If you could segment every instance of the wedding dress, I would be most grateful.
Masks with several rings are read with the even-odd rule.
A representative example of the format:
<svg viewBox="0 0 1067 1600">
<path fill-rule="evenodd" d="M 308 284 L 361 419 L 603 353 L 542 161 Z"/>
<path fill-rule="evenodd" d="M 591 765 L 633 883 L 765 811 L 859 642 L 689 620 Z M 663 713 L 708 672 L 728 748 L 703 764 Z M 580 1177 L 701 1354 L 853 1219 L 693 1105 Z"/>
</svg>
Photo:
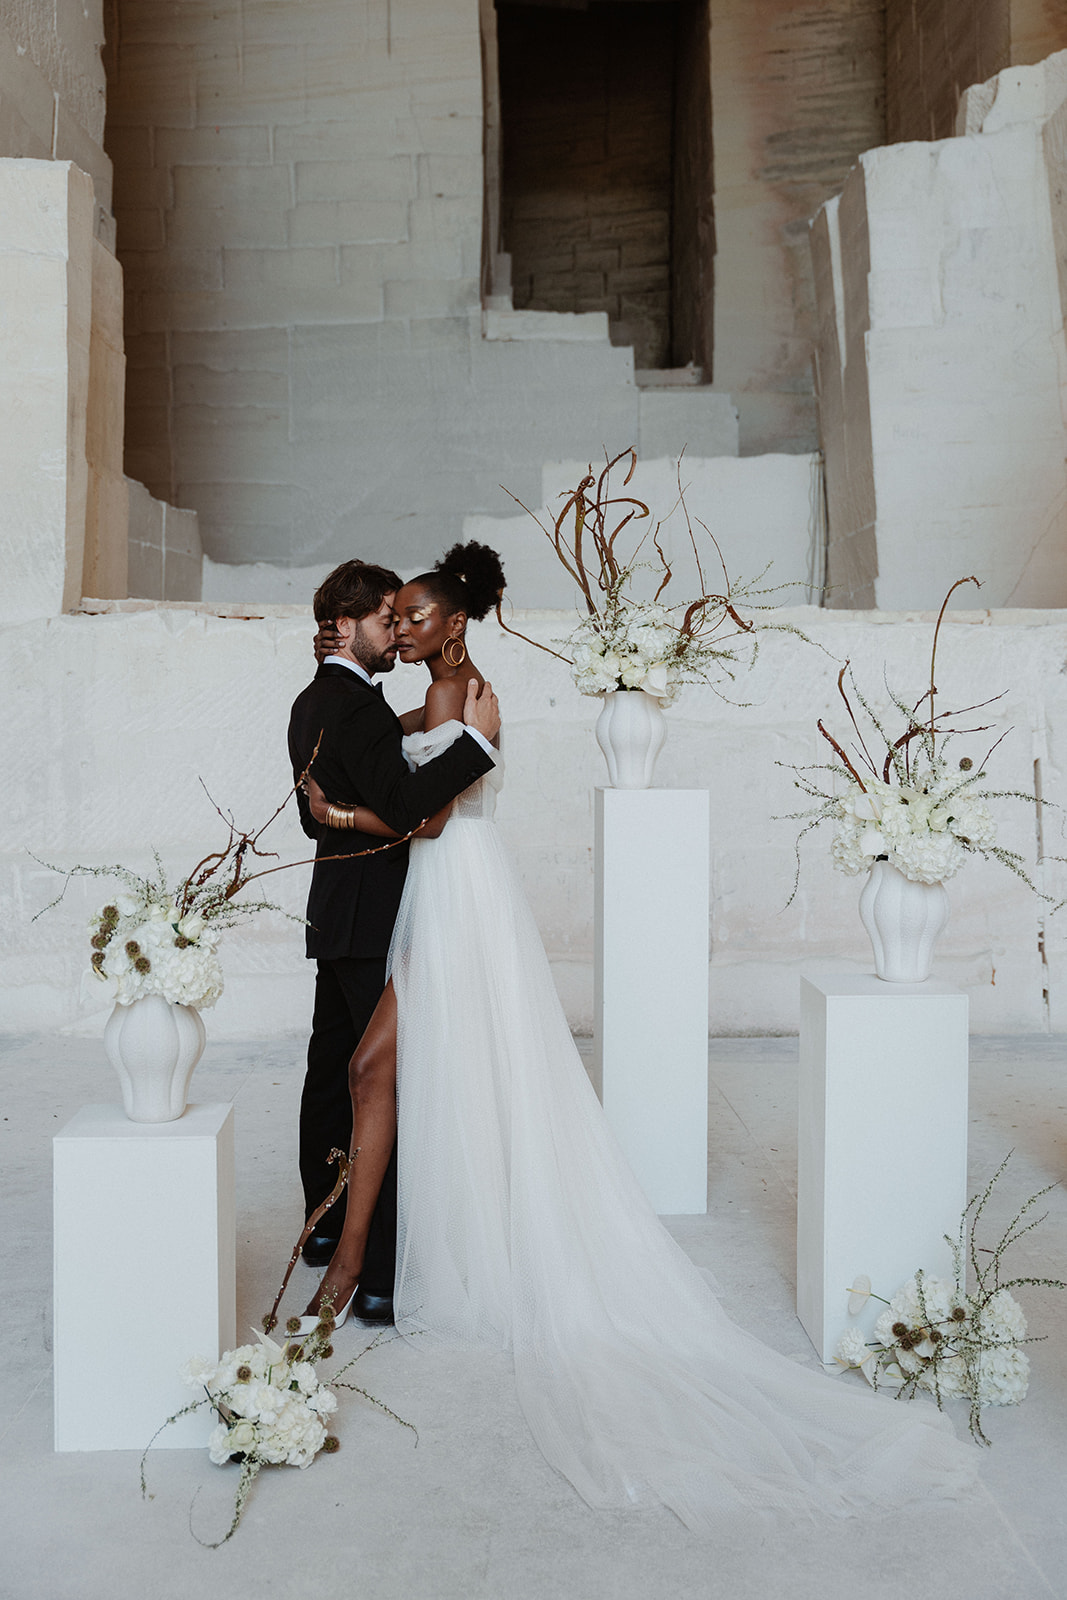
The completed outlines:
<svg viewBox="0 0 1067 1600">
<path fill-rule="evenodd" d="M 975 1450 L 957 1441 L 947 1418 L 923 1404 L 910 1407 L 795 1364 L 743 1332 L 726 1316 L 704 1278 L 659 1222 L 622 1157 L 572 1041 L 535 923 L 493 822 L 499 767 L 459 796 L 439 838 L 414 841 L 390 958 L 398 1005 L 399 1217 L 396 1317 L 398 1327 L 459 1345 L 512 1350 L 519 1398 L 533 1435 L 548 1459 L 595 1508 L 665 1503 L 689 1526 L 708 1530 L 743 1506 L 806 1514 L 817 1507 L 835 1513 L 961 1492 L 973 1477 Z M 420 765 L 459 735 L 460 723 L 404 739 L 409 765 Z M 655 1093 L 655 1061 L 649 1061 L 649 1093 Z"/>
</svg>

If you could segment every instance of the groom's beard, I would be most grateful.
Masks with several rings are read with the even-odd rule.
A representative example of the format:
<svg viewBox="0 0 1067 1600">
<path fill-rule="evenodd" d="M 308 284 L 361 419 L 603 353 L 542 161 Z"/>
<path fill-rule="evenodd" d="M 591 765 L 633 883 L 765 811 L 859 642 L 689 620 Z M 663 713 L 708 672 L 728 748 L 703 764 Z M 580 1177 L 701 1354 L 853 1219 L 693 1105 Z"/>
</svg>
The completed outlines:
<svg viewBox="0 0 1067 1600">
<path fill-rule="evenodd" d="M 391 651 L 387 653 L 381 653 L 368 637 L 359 622 L 355 623 L 350 649 L 354 658 L 365 670 L 370 675 L 392 671 L 395 664 L 395 654 Z"/>
</svg>

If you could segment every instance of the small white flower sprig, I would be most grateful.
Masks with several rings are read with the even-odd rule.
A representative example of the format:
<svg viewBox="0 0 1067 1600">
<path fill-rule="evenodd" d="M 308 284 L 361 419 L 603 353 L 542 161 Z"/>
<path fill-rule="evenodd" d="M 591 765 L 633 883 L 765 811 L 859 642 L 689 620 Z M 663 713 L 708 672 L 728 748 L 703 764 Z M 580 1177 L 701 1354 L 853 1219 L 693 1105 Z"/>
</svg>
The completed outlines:
<svg viewBox="0 0 1067 1600">
<path fill-rule="evenodd" d="M 768 594 L 751 583 L 732 583 L 717 541 L 703 522 L 695 521 L 711 543 L 704 556 L 722 570 L 722 592 L 709 588 L 694 523 L 686 505 L 679 460 L 677 503 L 683 513 L 701 592 L 696 600 L 672 605 L 664 598 L 674 574 L 660 542 L 661 519 L 624 548 L 619 536 L 652 518 L 649 506 L 632 495 L 611 493 L 610 477 L 615 467 L 627 463 L 622 488 L 628 488 L 637 466 L 637 454 L 630 448 L 608 461 L 598 475 L 591 469 L 564 498 L 564 505 L 550 528 L 515 496 L 511 497 L 532 517 L 550 542 L 557 558 L 578 587 L 586 613 L 563 645 L 570 648 L 566 655 L 524 635 L 504 621 L 498 601 L 497 619 L 506 631 L 569 664 L 580 693 L 593 696 L 617 689 L 641 690 L 671 705 L 685 682 L 720 683 L 742 665 L 749 669 L 757 654 L 759 631 L 768 626 L 783 631 L 798 631 L 784 624 L 760 624 L 737 609 L 743 602 L 749 611 L 771 609 L 753 603 L 753 596 Z M 645 570 L 659 578 L 652 601 L 635 600 L 629 592 L 636 574 Z M 656 559 L 640 558 L 649 541 Z"/>
<path fill-rule="evenodd" d="M 1041 893 L 1026 872 L 1021 854 L 996 845 L 996 828 L 987 803 L 1010 798 L 1047 806 L 1029 793 L 980 788 L 988 761 L 1008 732 L 1001 734 L 978 765 L 967 755 L 954 765 L 945 759 L 944 744 L 953 735 L 986 733 L 990 725 L 972 727 L 946 726 L 998 701 L 1002 696 L 945 713 L 936 709 L 935 665 L 939 632 L 951 595 L 965 583 L 981 584 L 974 576 L 958 579 L 946 596 L 936 622 L 931 653 L 929 686 L 914 704 L 889 691 L 894 706 L 904 719 L 904 731 L 894 738 L 859 688 L 847 660 L 838 676 L 838 690 L 857 738 L 851 752 L 818 720 L 818 733 L 833 749 L 835 761 L 800 766 L 779 762 L 795 774 L 795 785 L 817 804 L 782 818 L 804 823 L 796 842 L 796 872 L 789 904 L 798 890 L 800 867 L 799 843 L 809 832 L 828 822 L 835 825 L 831 856 L 836 868 L 852 876 L 868 870 L 875 860 L 884 859 L 910 880 L 930 884 L 947 881 L 974 855 L 998 860 L 1051 905 L 1052 897 Z M 870 725 L 866 737 L 854 710 L 850 691 Z"/>
<path fill-rule="evenodd" d="M 301 1339 L 288 1338 L 281 1345 L 265 1333 L 257 1333 L 257 1342 L 224 1353 L 217 1363 L 198 1356 L 183 1364 L 180 1376 L 191 1389 L 203 1391 L 200 1396 L 165 1420 L 141 1457 L 140 1471 L 142 1499 L 148 1497 L 145 1462 L 154 1440 L 169 1424 L 206 1406 L 214 1408 L 220 1420 L 207 1441 L 211 1462 L 220 1466 L 232 1460 L 241 1465 L 230 1526 L 219 1540 L 205 1541 L 191 1528 L 194 1538 L 207 1548 L 217 1549 L 235 1534 L 257 1477 L 264 1466 L 286 1465 L 306 1469 L 320 1452 L 332 1454 L 340 1448 L 339 1438 L 327 1430 L 327 1420 L 337 1408 L 336 1388 L 352 1389 L 403 1427 L 418 1431 L 363 1387 L 342 1380 L 342 1375 L 386 1338 L 385 1329 L 324 1383 L 316 1376 L 315 1363 L 332 1357 L 334 1324 L 330 1302 L 325 1297 L 315 1330 Z"/>
<path fill-rule="evenodd" d="M 1029 1360 L 1020 1345 L 1037 1341 L 1027 1337 L 1026 1317 L 1010 1290 L 1027 1285 L 1067 1289 L 1067 1283 L 1055 1279 L 1024 1276 L 1001 1281 L 1001 1262 L 1006 1250 L 1043 1221 L 1048 1214 L 1023 1222 L 1032 1208 L 1055 1184 L 1040 1189 L 1025 1202 L 992 1250 L 978 1247 L 975 1235 L 981 1216 L 1011 1156 L 1009 1151 L 980 1196 L 975 1196 L 964 1210 L 957 1239 L 945 1236 L 954 1256 L 952 1282 L 917 1272 L 887 1301 L 872 1292 L 869 1277 L 860 1275 L 848 1291 L 850 1315 L 857 1315 L 871 1297 L 887 1306 L 876 1321 L 874 1343 L 868 1343 L 858 1328 L 847 1329 L 838 1342 L 835 1357 L 842 1368 L 857 1368 L 876 1389 L 883 1381 L 897 1384 L 897 1398 L 912 1398 L 920 1388 L 933 1394 L 940 1410 L 945 1399 L 960 1396 L 969 1401 L 969 1429 L 976 1442 L 990 1443 L 981 1426 L 982 1406 L 1020 1404 L 1028 1390 Z M 967 1290 L 967 1262 L 972 1270 L 973 1289 Z"/>
</svg>

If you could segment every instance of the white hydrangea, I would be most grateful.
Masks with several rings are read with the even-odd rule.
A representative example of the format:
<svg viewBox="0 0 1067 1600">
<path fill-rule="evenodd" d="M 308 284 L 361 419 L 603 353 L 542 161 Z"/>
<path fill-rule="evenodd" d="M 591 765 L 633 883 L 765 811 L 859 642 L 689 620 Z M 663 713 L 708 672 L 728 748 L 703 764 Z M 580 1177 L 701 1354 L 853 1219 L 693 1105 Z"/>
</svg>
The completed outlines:
<svg viewBox="0 0 1067 1600">
<path fill-rule="evenodd" d="M 1007 1289 L 1002 1288 L 994 1292 L 980 1314 L 983 1327 L 996 1337 L 1003 1340 L 1023 1340 L 1027 1333 L 1027 1322 L 1022 1308 Z"/>
<path fill-rule="evenodd" d="M 673 653 L 679 636 L 671 624 L 669 611 L 658 604 L 619 608 L 606 617 L 584 619 L 570 639 L 575 684 L 582 694 L 597 695 L 620 688 L 641 689 L 669 704 L 676 698 L 682 687 L 681 667 Z"/>
<path fill-rule="evenodd" d="M 1027 1395 L 1030 1365 L 1027 1354 L 1015 1346 L 983 1350 L 978 1357 L 979 1380 L 978 1387 L 978 1399 L 982 1404 L 995 1405 L 1019 1404 Z"/>
<path fill-rule="evenodd" d="M 960 790 L 960 776 L 939 767 L 925 778 L 910 785 L 884 783 L 873 776 L 863 778 L 865 793 L 855 786 L 835 802 L 835 835 L 830 853 L 836 867 L 852 876 L 868 869 L 874 860 L 883 856 L 909 880 L 927 883 L 944 882 L 964 865 L 969 849 L 987 850 L 995 841 L 995 825 L 984 802 Z"/>
<path fill-rule="evenodd" d="M 214 1005 L 223 991 L 223 975 L 217 952 L 220 934 L 196 913 L 181 918 L 174 903 L 155 900 L 139 900 L 126 893 L 109 902 L 118 913 L 118 920 L 106 921 L 102 910 L 91 921 L 92 940 L 107 938 L 102 949 L 94 943 L 94 967 L 102 977 L 113 980 L 117 1002 L 126 1006 L 148 995 L 160 995 L 169 1002 L 205 1009 Z"/>
<path fill-rule="evenodd" d="M 1017 1343 L 1026 1338 L 1027 1324 L 1022 1308 L 1006 1289 L 997 1290 L 983 1305 L 975 1304 L 953 1283 L 923 1275 L 922 1283 L 925 1317 L 920 1302 L 917 1275 L 904 1284 L 877 1319 L 874 1337 L 889 1350 L 905 1376 L 917 1376 L 920 1387 L 947 1396 L 970 1394 L 977 1387 L 976 1399 L 983 1405 L 1016 1404 L 1026 1397 L 1030 1362 Z M 902 1348 L 894 1328 L 904 1326 L 910 1348 Z M 942 1334 L 939 1342 L 928 1336 L 932 1328 Z M 926 1335 L 916 1340 L 913 1335 L 921 1331 Z"/>
<path fill-rule="evenodd" d="M 210 1460 L 219 1465 L 239 1453 L 264 1464 L 307 1467 L 322 1447 L 327 1435 L 325 1420 L 337 1407 L 337 1397 L 315 1377 L 313 1364 L 303 1359 L 291 1360 L 288 1346 L 281 1346 L 267 1336 L 259 1335 L 257 1344 L 242 1346 L 224 1353 L 217 1363 L 195 1356 L 180 1369 L 184 1383 L 207 1392 L 225 1419 L 213 1431 L 209 1440 Z"/>
</svg>

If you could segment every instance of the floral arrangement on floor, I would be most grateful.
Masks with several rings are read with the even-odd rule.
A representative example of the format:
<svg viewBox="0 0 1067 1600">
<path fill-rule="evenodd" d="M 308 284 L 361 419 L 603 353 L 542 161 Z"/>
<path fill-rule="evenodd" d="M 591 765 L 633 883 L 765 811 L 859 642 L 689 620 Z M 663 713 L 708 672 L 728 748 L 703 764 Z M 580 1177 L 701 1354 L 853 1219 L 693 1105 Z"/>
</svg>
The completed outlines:
<svg viewBox="0 0 1067 1600">
<path fill-rule="evenodd" d="M 951 711 L 937 711 L 935 669 L 939 631 L 951 596 L 960 585 L 979 582 L 975 577 L 958 579 L 943 602 L 934 631 L 928 687 L 914 704 L 891 692 L 892 703 L 904 720 L 903 732 L 891 734 L 858 687 L 847 661 L 838 676 L 838 689 L 856 738 L 851 751 L 818 720 L 817 729 L 835 753 L 832 762 L 790 767 L 797 787 L 817 803 L 812 809 L 788 814 L 787 819 L 805 823 L 797 840 L 797 871 L 790 900 L 796 895 L 800 868 L 799 843 L 807 833 L 827 822 L 835 826 L 831 860 L 838 869 L 852 876 L 867 871 L 876 859 L 886 860 L 909 880 L 934 885 L 952 877 L 972 854 L 1000 861 L 1039 894 L 1024 868 L 1021 855 L 996 845 L 996 828 L 987 802 L 1011 798 L 1036 803 L 1033 794 L 982 789 L 987 762 L 1005 734 L 995 742 L 977 766 L 969 755 L 952 764 L 945 756 L 945 744 L 952 735 L 987 733 L 988 727 L 946 726 L 992 704 L 993 700 Z M 853 706 L 853 697 L 870 725 L 865 736 Z"/>
<path fill-rule="evenodd" d="M 200 1397 L 169 1417 L 158 1431 L 205 1406 L 211 1406 L 220 1418 L 208 1441 L 210 1460 L 218 1466 L 234 1460 L 240 1467 L 231 1522 L 221 1540 L 198 1542 L 217 1549 L 236 1532 L 257 1476 L 264 1466 L 291 1466 L 306 1469 L 320 1451 L 331 1455 L 341 1447 L 337 1436 L 327 1431 L 327 1420 L 337 1408 L 336 1388 L 352 1389 L 403 1426 L 416 1430 L 360 1386 L 342 1381 L 342 1374 L 383 1341 L 384 1331 L 329 1379 L 329 1387 L 316 1376 L 315 1363 L 332 1357 L 333 1318 L 327 1301 L 313 1332 L 301 1339 L 289 1337 L 281 1345 L 265 1333 L 256 1334 L 258 1342 L 225 1352 L 218 1362 L 193 1357 L 180 1371 L 185 1384 L 202 1392 Z M 148 1494 L 144 1463 L 156 1434 L 141 1458 L 141 1497 Z"/>
<path fill-rule="evenodd" d="M 871 1297 L 887 1306 L 876 1321 L 873 1344 L 856 1328 L 847 1329 L 837 1344 L 836 1359 L 843 1368 L 858 1368 L 875 1388 L 885 1381 L 898 1385 L 898 1398 L 911 1398 L 920 1388 L 933 1394 L 940 1409 L 945 1399 L 960 1396 L 970 1401 L 969 1428 L 976 1441 L 990 1444 L 981 1427 L 981 1407 L 1018 1404 L 1027 1396 L 1030 1360 L 1020 1346 L 1028 1342 L 1026 1317 L 1010 1290 L 1027 1284 L 1067 1289 L 1067 1283 L 1048 1278 L 1018 1277 L 1000 1282 L 1004 1251 L 1044 1220 L 1044 1216 L 1023 1222 L 1036 1202 L 1056 1186 L 1050 1184 L 1030 1197 L 1013 1219 L 994 1248 L 984 1251 L 974 1239 L 982 1214 L 1011 1155 L 997 1168 L 984 1193 L 972 1199 L 962 1215 L 958 1239 L 946 1238 L 954 1254 L 952 1282 L 917 1272 L 887 1301 L 872 1293 L 869 1277 L 857 1277 L 849 1291 L 849 1313 L 856 1316 Z M 973 1287 L 967 1290 L 967 1262 L 971 1268 Z"/>
<path fill-rule="evenodd" d="M 570 665 L 579 692 L 594 696 L 615 690 L 641 690 L 669 705 L 677 698 L 685 682 L 717 683 L 741 665 L 751 666 L 757 647 L 757 622 L 737 610 L 743 601 L 753 610 L 753 597 L 767 592 L 752 584 L 731 583 L 719 546 L 707 526 L 697 520 L 710 545 L 702 559 L 698 536 L 686 505 L 679 461 L 677 507 L 683 514 L 701 591 L 697 599 L 673 605 L 664 598 L 674 575 L 660 540 L 662 520 L 652 526 L 650 506 L 630 495 L 611 493 L 612 470 L 627 462 L 622 488 L 628 488 L 638 463 L 632 448 L 609 460 L 598 476 L 590 469 L 570 493 L 550 529 L 514 495 L 549 540 L 559 561 L 578 587 L 586 613 L 564 644 L 566 655 L 520 633 L 504 621 L 498 601 L 497 617 L 503 629 Z M 631 591 L 640 572 L 651 573 L 658 584 L 651 600 L 635 599 Z M 722 591 L 709 589 L 703 565 L 710 558 L 722 572 Z M 650 543 L 655 558 L 641 556 Z M 640 535 L 624 546 L 623 535 Z"/>
<path fill-rule="evenodd" d="M 334 1388 L 352 1389 L 405 1428 L 418 1431 L 361 1386 L 342 1380 L 345 1372 L 388 1337 L 385 1329 L 330 1378 L 330 1388 L 316 1377 L 315 1363 L 334 1356 L 332 1340 L 336 1325 L 330 1293 L 323 1295 L 316 1322 L 310 1331 L 301 1331 L 301 1317 L 291 1317 L 285 1326 L 288 1337 L 281 1345 L 271 1336 L 278 1327 L 278 1309 L 303 1246 L 323 1216 L 335 1205 L 348 1182 L 352 1162 L 336 1148 L 328 1157 L 339 1169 L 332 1191 L 308 1218 L 295 1245 L 271 1310 L 263 1317 L 263 1332 L 255 1334 L 258 1342 L 225 1352 L 217 1362 L 196 1356 L 182 1366 L 181 1377 L 191 1388 L 204 1390 L 200 1397 L 165 1420 L 142 1454 L 140 1474 L 142 1498 L 148 1495 L 144 1464 L 152 1444 L 165 1427 L 209 1404 L 221 1419 L 208 1440 L 210 1460 L 220 1466 L 232 1460 L 241 1465 L 230 1526 L 222 1538 L 207 1547 L 217 1548 L 235 1534 L 257 1475 L 264 1466 L 308 1467 L 319 1452 L 334 1453 L 340 1448 L 339 1439 L 327 1431 L 326 1420 L 338 1407 Z"/>
</svg>

